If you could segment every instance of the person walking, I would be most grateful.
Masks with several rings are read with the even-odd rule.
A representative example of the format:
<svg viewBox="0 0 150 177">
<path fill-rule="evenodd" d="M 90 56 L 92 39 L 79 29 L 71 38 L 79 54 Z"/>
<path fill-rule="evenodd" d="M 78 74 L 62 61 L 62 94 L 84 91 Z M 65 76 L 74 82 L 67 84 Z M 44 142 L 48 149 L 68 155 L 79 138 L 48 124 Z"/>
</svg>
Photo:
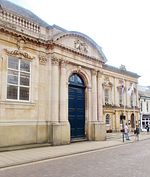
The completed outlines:
<svg viewBox="0 0 150 177">
<path fill-rule="evenodd" d="M 148 134 L 149 130 L 149 126 L 147 122 L 145 129 L 146 128 Z"/>
<path fill-rule="evenodd" d="M 126 124 L 124 128 L 124 132 L 126 140 L 130 140 L 129 137 L 129 129 L 127 123 Z"/>
<path fill-rule="evenodd" d="M 135 141 L 139 141 L 139 138 L 140 130 L 138 125 L 136 125 L 136 129 L 134 131 L 135 137 Z"/>
</svg>

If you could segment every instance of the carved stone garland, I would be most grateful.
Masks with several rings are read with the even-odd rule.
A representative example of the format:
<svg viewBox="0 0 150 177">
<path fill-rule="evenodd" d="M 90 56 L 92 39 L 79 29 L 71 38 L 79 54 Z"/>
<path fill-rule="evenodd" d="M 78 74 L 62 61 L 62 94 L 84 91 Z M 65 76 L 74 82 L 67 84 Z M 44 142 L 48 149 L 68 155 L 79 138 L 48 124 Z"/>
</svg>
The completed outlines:
<svg viewBox="0 0 150 177">
<path fill-rule="evenodd" d="M 19 50 L 14 50 L 10 51 L 6 49 L 3 50 L 9 55 L 17 57 L 22 59 L 23 58 L 31 60 L 33 60 L 35 57 L 29 55 L 27 52 Z"/>
</svg>

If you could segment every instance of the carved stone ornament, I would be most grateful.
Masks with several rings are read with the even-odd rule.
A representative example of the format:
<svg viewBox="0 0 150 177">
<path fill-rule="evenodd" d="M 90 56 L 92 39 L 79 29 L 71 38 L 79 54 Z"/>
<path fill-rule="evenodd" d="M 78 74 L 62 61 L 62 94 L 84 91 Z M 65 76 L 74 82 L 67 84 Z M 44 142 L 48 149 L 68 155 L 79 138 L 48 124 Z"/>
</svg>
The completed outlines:
<svg viewBox="0 0 150 177">
<path fill-rule="evenodd" d="M 97 76 L 97 70 L 93 69 L 92 71 L 92 75 L 95 76 Z"/>
<path fill-rule="evenodd" d="M 104 80 L 103 84 L 101 84 L 105 87 L 112 87 L 113 84 L 110 82 L 109 77 L 105 77 Z"/>
<path fill-rule="evenodd" d="M 45 65 L 47 61 L 47 60 L 46 56 L 42 55 L 40 55 L 39 58 L 39 63 L 43 65 Z"/>
<path fill-rule="evenodd" d="M 63 59 L 60 60 L 61 67 L 65 68 L 66 66 L 66 65 L 70 62 Z"/>
<path fill-rule="evenodd" d="M 32 60 L 36 57 L 31 56 L 26 52 L 18 50 L 8 51 L 10 50 L 4 49 L 5 52 L 9 55 L 14 56 L 19 58 L 23 58 L 31 60 Z"/>
<path fill-rule="evenodd" d="M 81 66 L 77 66 L 77 72 L 80 73 L 82 68 Z"/>
<path fill-rule="evenodd" d="M 119 80 L 119 85 L 116 87 L 120 90 L 124 89 L 125 90 L 126 89 L 125 85 L 125 81 L 123 80 Z"/>
<path fill-rule="evenodd" d="M 53 54 L 51 58 L 52 64 L 58 65 L 60 63 L 61 65 L 65 65 L 70 62 L 66 61 L 65 57 L 58 55 Z"/>
<path fill-rule="evenodd" d="M 53 65 L 59 65 L 60 59 L 61 58 L 59 58 L 54 55 L 53 55 L 51 59 Z"/>
<path fill-rule="evenodd" d="M 81 41 L 78 39 L 74 41 L 74 48 L 79 51 L 81 52 L 88 53 L 88 47 L 86 43 Z"/>
<path fill-rule="evenodd" d="M 20 37 L 18 37 L 17 42 L 18 51 L 19 50 L 23 50 L 25 45 L 25 40 Z"/>
</svg>

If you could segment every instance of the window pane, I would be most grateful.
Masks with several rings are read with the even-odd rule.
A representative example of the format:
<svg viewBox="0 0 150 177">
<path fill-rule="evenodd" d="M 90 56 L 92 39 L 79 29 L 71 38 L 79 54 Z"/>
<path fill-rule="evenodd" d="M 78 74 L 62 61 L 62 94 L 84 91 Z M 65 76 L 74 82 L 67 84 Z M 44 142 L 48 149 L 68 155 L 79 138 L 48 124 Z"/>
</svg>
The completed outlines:
<svg viewBox="0 0 150 177">
<path fill-rule="evenodd" d="M 110 124 L 110 115 L 108 113 L 106 116 L 106 124 Z"/>
<path fill-rule="evenodd" d="M 25 73 L 21 73 L 20 76 L 20 85 L 22 85 L 29 86 L 30 76 L 30 75 Z"/>
<path fill-rule="evenodd" d="M 77 85 L 84 86 L 84 84 L 83 80 L 80 78 L 81 77 L 76 74 L 72 74 L 74 75 L 70 76 L 69 81 L 71 84 Z"/>
<path fill-rule="evenodd" d="M 17 71 L 13 71 L 9 70 L 8 73 L 8 83 L 13 84 L 18 84 L 18 72 Z"/>
<path fill-rule="evenodd" d="M 21 60 L 20 66 L 20 70 L 23 71 L 30 72 L 30 62 L 25 60 Z"/>
<path fill-rule="evenodd" d="M 18 99 L 23 100 L 29 100 L 29 88 L 21 87 L 20 88 L 20 98 Z"/>
<path fill-rule="evenodd" d="M 75 79 L 73 78 L 75 78 L 73 74 L 69 79 L 70 82 L 74 82 Z"/>
<path fill-rule="evenodd" d="M 18 68 L 19 60 L 15 58 L 11 57 L 9 57 L 8 62 L 8 68 L 10 68 L 18 70 Z"/>
<path fill-rule="evenodd" d="M 108 103 L 109 101 L 109 90 L 107 89 L 105 89 L 105 103 Z"/>
<path fill-rule="evenodd" d="M 77 83 L 82 84 L 83 84 L 83 82 L 80 77 L 76 76 Z"/>
<path fill-rule="evenodd" d="M 19 87 L 15 86 L 8 85 L 7 88 L 7 99 L 17 99 L 18 88 Z"/>
</svg>

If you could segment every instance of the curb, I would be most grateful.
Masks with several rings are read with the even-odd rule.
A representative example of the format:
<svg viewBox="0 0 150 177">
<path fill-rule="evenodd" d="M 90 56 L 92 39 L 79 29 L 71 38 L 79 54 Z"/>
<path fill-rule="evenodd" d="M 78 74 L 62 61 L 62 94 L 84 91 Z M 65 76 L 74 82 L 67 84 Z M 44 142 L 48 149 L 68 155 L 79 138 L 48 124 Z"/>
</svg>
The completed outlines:
<svg viewBox="0 0 150 177">
<path fill-rule="evenodd" d="M 89 149 L 81 150 L 74 152 L 70 152 L 57 155 L 56 153 L 56 155 L 52 155 L 45 157 L 42 158 L 41 156 L 39 159 L 31 159 L 26 161 L 18 162 L 14 162 L 9 164 L 1 165 L 0 166 L 0 170 L 7 168 L 14 167 L 18 166 L 25 165 L 38 162 L 54 159 L 65 157 L 73 155 L 88 153 L 101 150 L 107 149 L 111 148 L 116 147 L 127 145 L 131 143 L 137 143 L 134 141 L 127 141 L 123 142 L 117 142 L 117 144 L 109 145 L 105 145 L 102 147 L 98 147 L 97 149 L 97 147 Z M 150 139 L 150 137 L 145 137 L 145 138 L 138 140 L 141 141 L 142 141 Z M 121 138 L 120 139 L 121 141 Z"/>
</svg>

